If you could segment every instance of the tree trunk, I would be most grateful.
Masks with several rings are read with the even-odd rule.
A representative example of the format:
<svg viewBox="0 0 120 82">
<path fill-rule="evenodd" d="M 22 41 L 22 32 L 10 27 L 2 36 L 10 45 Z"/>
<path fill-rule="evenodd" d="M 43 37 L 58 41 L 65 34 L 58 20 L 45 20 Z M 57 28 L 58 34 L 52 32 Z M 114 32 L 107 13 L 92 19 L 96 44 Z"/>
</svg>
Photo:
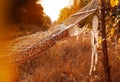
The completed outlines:
<svg viewBox="0 0 120 82">
<path fill-rule="evenodd" d="M 101 13 L 102 17 L 101 22 L 102 20 L 102 40 L 103 38 L 102 44 L 103 58 L 103 63 L 105 76 L 105 82 L 111 82 L 110 75 L 110 69 L 108 55 L 107 44 L 106 35 L 106 31 L 105 18 L 105 7 L 106 3 L 105 5 L 106 1 L 105 0 L 101 0 Z"/>
</svg>

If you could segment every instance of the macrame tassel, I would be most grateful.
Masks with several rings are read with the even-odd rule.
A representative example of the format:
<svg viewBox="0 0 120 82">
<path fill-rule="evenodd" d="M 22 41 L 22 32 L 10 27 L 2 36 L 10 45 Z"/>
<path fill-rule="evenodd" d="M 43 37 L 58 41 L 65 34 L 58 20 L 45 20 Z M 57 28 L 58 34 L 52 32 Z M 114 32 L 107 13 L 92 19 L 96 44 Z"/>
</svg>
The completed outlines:
<svg viewBox="0 0 120 82">
<path fill-rule="evenodd" d="M 97 51 L 98 43 L 98 30 L 97 32 L 98 26 L 98 17 L 96 16 L 94 16 L 92 21 L 92 25 L 91 38 L 92 50 L 91 61 L 91 65 L 89 75 L 91 75 L 93 70 L 94 72 L 96 70 L 96 66 L 98 61 L 98 55 Z"/>
</svg>

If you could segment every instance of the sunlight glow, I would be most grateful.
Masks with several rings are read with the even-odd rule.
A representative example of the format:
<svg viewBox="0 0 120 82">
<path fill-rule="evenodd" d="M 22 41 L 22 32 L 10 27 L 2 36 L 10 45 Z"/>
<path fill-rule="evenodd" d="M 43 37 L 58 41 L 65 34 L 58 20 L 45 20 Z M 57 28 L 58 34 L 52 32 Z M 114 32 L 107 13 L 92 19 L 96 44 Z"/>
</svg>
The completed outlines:
<svg viewBox="0 0 120 82">
<path fill-rule="evenodd" d="M 5 62 L 1 62 L 0 60 L 0 82 L 17 82 L 18 76 L 19 76 L 17 68 L 17 67 L 16 63 L 15 65 L 8 65 L 6 61 L 6 64 Z M 1 54 L 0 53 L 0 55 L 1 55 Z M 4 56 L 3 55 L 3 57 L 4 57 Z M 2 58 L 1 57 L 1 59 L 2 59 Z M 4 61 L 4 60 L 3 59 L 3 61 Z"/>
<path fill-rule="evenodd" d="M 44 11 L 51 19 L 53 21 L 57 20 L 59 16 L 61 8 L 62 9 L 63 8 L 71 5 L 70 2 L 72 0 L 42 0 L 37 3 L 41 3 L 44 9 Z"/>
</svg>

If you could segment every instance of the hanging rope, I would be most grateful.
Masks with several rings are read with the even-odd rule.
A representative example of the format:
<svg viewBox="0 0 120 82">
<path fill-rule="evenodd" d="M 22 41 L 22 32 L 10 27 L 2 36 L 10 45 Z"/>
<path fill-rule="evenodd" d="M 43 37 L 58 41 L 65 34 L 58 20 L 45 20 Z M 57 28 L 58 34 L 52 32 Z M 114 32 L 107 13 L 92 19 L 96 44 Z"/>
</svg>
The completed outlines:
<svg viewBox="0 0 120 82">
<path fill-rule="evenodd" d="M 91 38 L 92 50 L 91 61 L 91 65 L 89 75 L 91 75 L 93 70 L 94 72 L 96 70 L 96 66 L 98 61 L 98 55 L 97 51 L 98 43 L 98 30 L 97 32 L 98 26 L 98 17 L 96 16 L 94 16 L 92 21 L 92 25 Z"/>
</svg>

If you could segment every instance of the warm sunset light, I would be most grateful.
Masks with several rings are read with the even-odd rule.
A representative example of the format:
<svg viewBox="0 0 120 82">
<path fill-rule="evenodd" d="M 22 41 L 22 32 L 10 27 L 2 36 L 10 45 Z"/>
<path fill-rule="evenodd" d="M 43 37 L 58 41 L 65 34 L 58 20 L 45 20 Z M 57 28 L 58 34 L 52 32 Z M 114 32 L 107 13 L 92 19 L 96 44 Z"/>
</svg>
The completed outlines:
<svg viewBox="0 0 120 82">
<path fill-rule="evenodd" d="M 3 62 L 1 63 L 0 61 L 0 82 L 17 82 L 18 77 L 17 79 L 18 75 L 17 65 L 7 65 L 7 64 Z"/>
<path fill-rule="evenodd" d="M 40 0 L 42 1 L 37 2 L 40 3 L 41 3 L 44 9 L 44 11 L 51 19 L 53 21 L 57 20 L 59 16 L 60 12 L 61 9 L 67 6 L 70 6 L 71 4 L 71 2 L 69 2 L 73 0 Z"/>
</svg>

